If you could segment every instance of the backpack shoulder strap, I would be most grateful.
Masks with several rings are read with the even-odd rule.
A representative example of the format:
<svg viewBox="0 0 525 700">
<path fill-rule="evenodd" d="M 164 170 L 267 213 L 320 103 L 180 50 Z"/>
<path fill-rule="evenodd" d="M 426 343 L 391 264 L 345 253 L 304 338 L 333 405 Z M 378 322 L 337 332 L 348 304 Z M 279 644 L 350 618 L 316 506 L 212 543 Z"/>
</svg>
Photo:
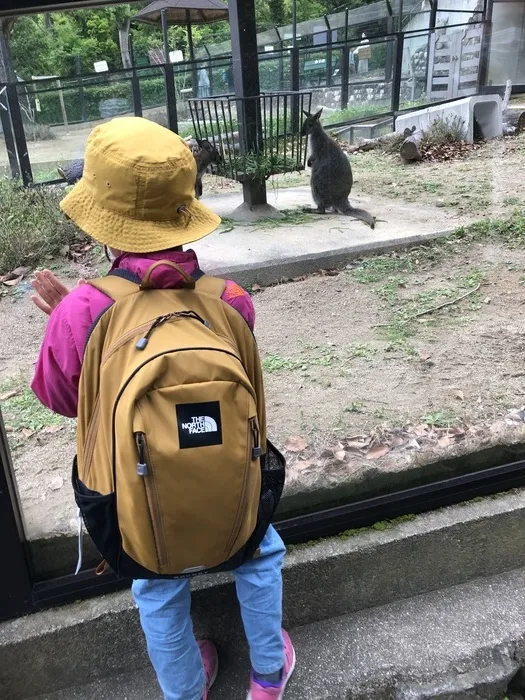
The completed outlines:
<svg viewBox="0 0 525 700">
<path fill-rule="evenodd" d="M 196 289 L 197 291 L 206 293 L 216 297 L 221 298 L 225 290 L 226 282 L 224 279 L 209 276 L 204 273 L 198 277 L 196 281 Z"/>
<path fill-rule="evenodd" d="M 134 274 L 124 270 L 115 269 L 106 276 L 101 278 L 86 281 L 87 283 L 94 287 L 115 301 L 117 301 L 139 291 L 140 281 Z"/>
</svg>

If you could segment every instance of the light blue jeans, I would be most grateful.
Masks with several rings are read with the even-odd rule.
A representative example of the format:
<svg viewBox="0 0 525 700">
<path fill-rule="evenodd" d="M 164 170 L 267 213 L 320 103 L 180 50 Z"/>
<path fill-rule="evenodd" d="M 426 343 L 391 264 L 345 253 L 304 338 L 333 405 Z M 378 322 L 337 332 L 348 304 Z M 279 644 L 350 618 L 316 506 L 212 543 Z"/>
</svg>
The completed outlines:
<svg viewBox="0 0 525 700">
<path fill-rule="evenodd" d="M 191 604 L 190 583 L 188 579 L 134 580 L 132 588 L 133 595 L 139 610 L 141 623 L 146 639 L 149 656 L 166 700 L 202 700 L 205 687 L 205 677 L 199 649 L 194 636 L 190 612 Z M 284 652 L 282 636 L 282 567 L 285 551 L 284 544 L 274 528 L 270 527 L 261 544 L 261 555 L 233 572 L 246 636 L 249 644 L 252 667 L 257 673 L 265 675 L 278 672 L 284 665 Z"/>
</svg>

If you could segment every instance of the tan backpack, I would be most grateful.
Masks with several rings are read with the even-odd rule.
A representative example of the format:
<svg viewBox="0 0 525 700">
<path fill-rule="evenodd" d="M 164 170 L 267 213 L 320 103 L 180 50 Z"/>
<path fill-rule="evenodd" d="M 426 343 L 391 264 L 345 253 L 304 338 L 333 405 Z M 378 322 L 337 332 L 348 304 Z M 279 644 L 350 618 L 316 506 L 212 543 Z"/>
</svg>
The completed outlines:
<svg viewBox="0 0 525 700">
<path fill-rule="evenodd" d="M 120 270 L 90 283 L 115 301 L 94 324 L 86 346 L 79 388 L 77 454 L 73 472 L 75 498 L 92 539 L 106 561 L 120 575 L 138 578 L 189 576 L 204 572 L 233 569 L 254 556 L 274 514 L 284 483 L 284 458 L 266 439 L 265 405 L 260 361 L 254 337 L 240 313 L 221 300 L 225 282 L 199 273 L 197 281 L 172 261 L 160 261 L 151 266 L 142 282 Z M 150 289 L 151 272 L 160 265 L 169 265 L 184 277 L 184 289 Z"/>
</svg>

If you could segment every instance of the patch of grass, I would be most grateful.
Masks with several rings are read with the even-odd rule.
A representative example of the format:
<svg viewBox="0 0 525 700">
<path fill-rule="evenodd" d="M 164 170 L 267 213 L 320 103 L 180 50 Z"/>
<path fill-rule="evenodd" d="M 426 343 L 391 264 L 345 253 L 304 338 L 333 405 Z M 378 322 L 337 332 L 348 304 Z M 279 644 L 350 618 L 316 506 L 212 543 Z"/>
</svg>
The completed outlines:
<svg viewBox="0 0 525 700">
<path fill-rule="evenodd" d="M 349 406 L 345 407 L 344 411 L 348 413 L 363 413 L 365 408 L 365 404 L 363 401 L 357 400 L 352 402 Z"/>
<path fill-rule="evenodd" d="M 352 276 L 357 282 L 365 284 L 378 282 L 387 277 L 396 273 L 403 272 L 411 272 L 413 269 L 413 263 L 409 255 L 404 255 L 400 257 L 384 256 L 378 256 L 364 259 L 360 262 L 359 266 L 352 271 Z"/>
<path fill-rule="evenodd" d="M 437 428 L 446 428 L 458 423 L 458 418 L 454 411 L 450 409 L 444 408 L 442 409 L 437 409 L 430 411 L 421 417 L 421 422 Z"/>
<path fill-rule="evenodd" d="M 12 390 L 19 389 L 19 393 L 2 401 L 2 411 L 5 424 L 16 431 L 26 428 L 33 431 L 37 431 L 49 426 L 56 425 L 61 425 L 63 421 L 62 417 L 50 411 L 41 404 L 29 387 L 21 387 L 19 382 L 8 381 L 0 385 L 0 393 L 4 394 Z"/>
<path fill-rule="evenodd" d="M 522 202 L 518 197 L 507 197 L 503 199 L 503 204 L 506 206 L 517 206 L 523 203 Z"/>
<path fill-rule="evenodd" d="M 85 236 L 69 221 L 59 211 L 59 202 L 63 195 L 62 191 L 52 187 L 42 188 L 25 188 L 18 182 L 6 179 L 0 179 L 0 274 L 7 273 L 19 266 L 35 266 L 58 254 L 63 245 L 83 240 Z"/>
<path fill-rule="evenodd" d="M 302 210 L 301 208 L 295 208 L 293 209 L 281 210 L 282 217 L 278 218 L 264 218 L 250 224 L 257 229 L 271 229 L 278 228 L 281 226 L 297 226 L 307 224 L 315 220 L 315 217 L 311 214 Z"/>
<path fill-rule="evenodd" d="M 354 343 L 348 346 L 348 354 L 351 359 L 356 358 L 362 358 L 369 359 L 377 353 L 377 349 L 367 344 Z"/>
<path fill-rule="evenodd" d="M 273 372 L 283 370 L 297 369 L 301 367 L 302 363 L 297 360 L 276 355 L 268 355 L 262 362 L 262 367 L 265 372 Z"/>
<path fill-rule="evenodd" d="M 426 131 L 423 140 L 429 144 L 436 145 L 456 143 L 460 141 L 464 141 L 466 137 L 466 126 L 464 120 L 457 115 L 450 115 L 444 118 L 438 118 L 434 120 Z"/>
</svg>

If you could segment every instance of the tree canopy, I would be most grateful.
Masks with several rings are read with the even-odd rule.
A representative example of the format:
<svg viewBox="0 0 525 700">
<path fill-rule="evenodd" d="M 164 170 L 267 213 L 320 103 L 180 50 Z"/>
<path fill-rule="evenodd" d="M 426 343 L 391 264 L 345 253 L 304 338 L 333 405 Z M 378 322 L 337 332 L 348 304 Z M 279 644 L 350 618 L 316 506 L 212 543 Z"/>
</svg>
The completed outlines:
<svg viewBox="0 0 525 700">
<path fill-rule="evenodd" d="M 130 18 L 149 2 L 132 3 L 95 9 L 87 9 L 23 16 L 2 26 L 10 49 L 15 70 L 22 79 L 29 79 L 37 75 L 72 75 L 75 71 L 75 62 L 80 61 L 81 72 L 92 72 L 94 61 L 106 60 L 110 70 L 127 66 L 127 36 Z M 323 15 L 368 4 L 376 0 L 296 0 L 298 22 L 313 19 Z M 257 21 L 259 30 L 292 22 L 292 0 L 256 0 Z M 150 49 L 162 46 L 160 27 L 141 24 L 131 30 L 136 56 L 146 57 Z M 196 47 L 224 41 L 229 38 L 229 26 L 227 22 L 219 22 L 211 25 L 193 26 L 194 43 Z M 173 26 L 169 30 L 170 44 L 187 55 L 187 36 L 185 27 Z M 2 61 L 0 55 L 0 82 L 2 78 Z"/>
</svg>

